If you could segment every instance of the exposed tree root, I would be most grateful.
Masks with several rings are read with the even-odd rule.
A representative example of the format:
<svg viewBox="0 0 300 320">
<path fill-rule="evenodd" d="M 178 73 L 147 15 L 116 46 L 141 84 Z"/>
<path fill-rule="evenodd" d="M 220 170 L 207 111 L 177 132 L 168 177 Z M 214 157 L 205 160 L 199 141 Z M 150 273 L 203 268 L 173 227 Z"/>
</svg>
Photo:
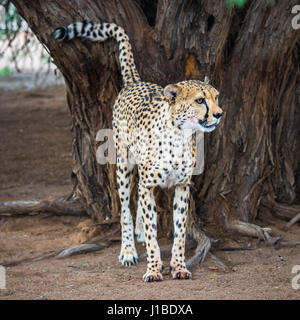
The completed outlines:
<svg viewBox="0 0 300 320">
<path fill-rule="evenodd" d="M 190 214 L 188 220 L 187 227 L 188 235 L 187 240 L 190 238 L 194 240 L 189 242 L 187 241 L 186 245 L 186 249 L 190 251 L 193 247 L 196 247 L 193 257 L 188 260 L 186 264 L 187 268 L 192 267 L 195 263 L 203 263 L 211 247 L 212 239 L 208 238 L 205 234 L 200 228 L 200 224 L 195 215 L 196 214 Z M 192 196 L 190 204 L 192 212 L 196 211 L 195 210 L 195 203 Z"/>
<path fill-rule="evenodd" d="M 300 220 L 300 212 L 286 224 L 283 230 L 286 231 L 288 231 L 291 227 L 294 224 Z"/>
<path fill-rule="evenodd" d="M 196 247 L 194 256 L 188 260 L 186 264 L 187 268 L 189 268 L 193 266 L 195 264 L 204 262 L 205 259 L 211 247 L 211 242 L 209 238 L 201 231 L 199 230 L 200 231 L 198 236 L 197 243 L 197 247 Z"/>
<path fill-rule="evenodd" d="M 43 200 L 21 201 L 16 201 L 0 202 L 0 216 L 14 216 L 31 215 L 35 215 L 40 212 L 44 212 L 51 213 L 55 215 L 63 215 L 82 216 L 86 216 L 87 214 L 83 208 L 79 201 L 71 200 L 72 201 L 67 201 L 63 199 L 56 199 L 52 200 Z"/>
<path fill-rule="evenodd" d="M 36 257 L 32 258 L 27 258 L 13 261 L 9 262 L 0 262 L 0 266 L 1 265 L 5 267 L 10 267 L 18 265 L 24 263 L 34 262 L 46 259 L 53 257 L 57 255 L 57 252 L 51 252 L 49 253 L 45 253 Z"/>
<path fill-rule="evenodd" d="M 278 243 L 276 243 L 275 248 L 278 249 L 282 248 L 283 247 L 294 247 L 298 245 L 300 245 L 300 241 L 296 242 L 292 242 L 278 241 Z"/>
<path fill-rule="evenodd" d="M 300 205 L 292 205 L 280 204 L 273 200 L 269 197 L 262 199 L 261 204 L 270 210 L 276 217 L 281 219 L 284 220 L 290 220 L 292 219 L 300 213 Z"/>
<path fill-rule="evenodd" d="M 1 265 L 5 267 L 10 267 L 22 264 L 23 263 L 27 263 L 39 261 L 50 258 L 55 257 L 58 259 L 64 259 L 71 256 L 71 255 L 87 253 L 89 252 L 102 250 L 103 249 L 109 247 L 109 246 L 111 242 L 103 243 L 98 242 L 100 243 L 83 244 L 77 245 L 73 245 L 66 249 L 57 251 L 53 251 L 49 253 L 45 253 L 41 255 L 31 258 L 27 258 L 9 262 L 0 262 L 0 266 Z"/>
<path fill-rule="evenodd" d="M 255 250 L 255 248 L 243 247 L 219 247 L 215 250 L 220 251 L 240 251 Z"/>
<path fill-rule="evenodd" d="M 236 219 L 230 220 L 228 219 L 226 214 L 223 211 L 220 215 L 220 217 L 227 231 L 237 233 L 241 235 L 258 238 L 259 240 L 263 240 L 266 244 L 271 245 L 273 245 L 277 243 L 280 239 L 280 237 L 273 237 L 268 233 L 272 230 L 269 228 L 263 228 L 251 223 L 244 222 Z"/>
<path fill-rule="evenodd" d="M 87 244 L 73 245 L 66 249 L 65 249 L 62 251 L 57 255 L 57 259 L 64 259 L 72 255 L 86 253 L 94 251 L 98 251 L 108 247 L 110 243 L 90 243 L 92 244 Z"/>
</svg>

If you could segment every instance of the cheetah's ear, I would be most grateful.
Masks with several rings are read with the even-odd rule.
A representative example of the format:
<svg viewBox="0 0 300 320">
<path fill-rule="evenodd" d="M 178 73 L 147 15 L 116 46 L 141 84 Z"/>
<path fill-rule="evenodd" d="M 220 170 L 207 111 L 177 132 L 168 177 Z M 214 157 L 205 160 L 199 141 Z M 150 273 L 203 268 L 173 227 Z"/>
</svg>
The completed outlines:
<svg viewBox="0 0 300 320">
<path fill-rule="evenodd" d="M 164 94 L 167 99 L 173 102 L 175 101 L 177 94 L 178 90 L 178 86 L 174 84 L 169 84 L 171 85 L 167 85 L 164 89 Z"/>
<path fill-rule="evenodd" d="M 203 82 L 209 83 L 210 81 L 209 77 L 207 76 L 205 76 L 203 80 L 200 81 Z"/>
</svg>

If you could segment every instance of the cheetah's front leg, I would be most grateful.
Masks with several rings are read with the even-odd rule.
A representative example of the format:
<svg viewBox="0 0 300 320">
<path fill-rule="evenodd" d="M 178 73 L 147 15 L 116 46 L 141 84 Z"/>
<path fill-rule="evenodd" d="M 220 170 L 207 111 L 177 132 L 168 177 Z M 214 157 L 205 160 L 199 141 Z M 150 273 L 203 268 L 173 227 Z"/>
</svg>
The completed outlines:
<svg viewBox="0 0 300 320">
<path fill-rule="evenodd" d="M 172 250 L 172 256 L 170 265 L 172 277 L 174 279 L 190 279 L 192 275 L 186 268 L 185 259 L 185 249 L 186 227 L 187 214 L 188 210 L 189 196 L 190 193 L 188 185 L 184 186 L 179 186 L 176 187 L 175 191 L 173 207 L 174 238 Z"/>
<path fill-rule="evenodd" d="M 160 251 L 157 240 L 157 216 L 155 202 L 153 194 L 153 190 L 140 185 L 139 186 L 139 204 L 141 209 L 143 222 L 144 226 L 144 231 L 147 253 L 147 272 L 144 274 L 143 279 L 146 282 L 156 281 L 163 280 L 162 271 L 163 267 L 160 254 Z"/>
</svg>

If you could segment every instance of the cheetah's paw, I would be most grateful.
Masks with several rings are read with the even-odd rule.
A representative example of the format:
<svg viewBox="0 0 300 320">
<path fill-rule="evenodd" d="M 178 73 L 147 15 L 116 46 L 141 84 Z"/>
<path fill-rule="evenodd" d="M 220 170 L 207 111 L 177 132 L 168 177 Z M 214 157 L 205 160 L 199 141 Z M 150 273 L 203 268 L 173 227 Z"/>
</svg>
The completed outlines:
<svg viewBox="0 0 300 320">
<path fill-rule="evenodd" d="M 135 249 L 130 249 L 132 250 L 121 250 L 121 252 L 119 256 L 119 260 L 123 266 L 127 267 L 136 264 L 139 260 L 137 253 Z"/>
<path fill-rule="evenodd" d="M 160 271 L 156 271 L 146 270 L 148 271 L 144 274 L 143 279 L 144 283 L 145 282 L 162 281 L 163 279 L 162 273 Z"/>
<path fill-rule="evenodd" d="M 172 278 L 173 280 L 178 279 L 191 279 L 192 277 L 192 273 L 185 268 L 173 267 L 171 267 L 171 272 Z"/>
</svg>

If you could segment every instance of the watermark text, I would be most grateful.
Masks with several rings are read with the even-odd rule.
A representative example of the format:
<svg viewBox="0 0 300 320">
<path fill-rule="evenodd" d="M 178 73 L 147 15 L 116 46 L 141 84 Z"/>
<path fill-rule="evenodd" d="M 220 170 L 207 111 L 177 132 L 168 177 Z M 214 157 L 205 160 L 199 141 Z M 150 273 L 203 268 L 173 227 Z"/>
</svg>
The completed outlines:
<svg viewBox="0 0 300 320">
<path fill-rule="evenodd" d="M 5 267 L 0 265 L 0 289 L 6 289 L 6 272 Z"/>
<path fill-rule="evenodd" d="M 292 270 L 292 274 L 296 274 L 292 279 L 292 288 L 295 290 L 299 290 L 300 288 L 300 265 L 296 265 L 294 266 L 293 266 Z"/>
<path fill-rule="evenodd" d="M 296 15 L 293 17 L 291 22 L 292 26 L 293 29 L 296 30 L 300 29 L 300 5 L 297 5 L 293 6 L 291 13 Z"/>
</svg>

